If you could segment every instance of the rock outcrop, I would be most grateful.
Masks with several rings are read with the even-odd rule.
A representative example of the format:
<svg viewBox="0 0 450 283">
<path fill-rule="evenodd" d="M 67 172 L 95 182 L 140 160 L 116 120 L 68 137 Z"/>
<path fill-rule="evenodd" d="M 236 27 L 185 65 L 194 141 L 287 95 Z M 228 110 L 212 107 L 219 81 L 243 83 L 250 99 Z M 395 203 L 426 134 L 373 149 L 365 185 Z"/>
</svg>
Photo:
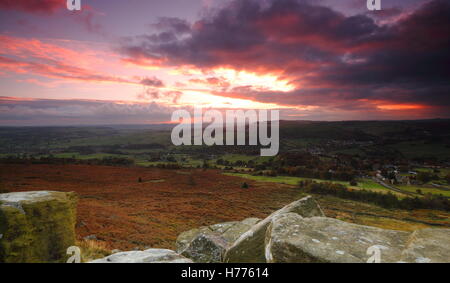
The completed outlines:
<svg viewBox="0 0 450 283">
<path fill-rule="evenodd" d="M 326 217 L 319 206 L 312 197 L 308 196 L 292 203 L 273 213 L 263 220 L 252 218 L 238 221 L 216 224 L 187 231 L 179 235 L 176 243 L 177 251 L 162 249 L 150 249 L 139 251 L 118 252 L 104 258 L 92 261 L 92 263 L 156 263 L 231 262 L 305 263 L 312 262 L 341 263 L 358 263 L 371 262 L 394 263 L 404 262 L 413 263 L 450 263 L 450 229 L 423 229 L 412 232 L 396 231 L 354 224 Z M 67 248 L 75 245 L 76 204 L 78 199 L 74 193 L 45 191 L 0 194 L 0 262 L 10 263 L 19 262 L 64 262 L 67 258 Z"/>
<path fill-rule="evenodd" d="M 104 258 L 95 260 L 89 263 L 192 263 L 192 260 L 186 258 L 182 256 L 171 250 L 165 249 L 150 249 L 143 251 L 135 251 L 121 252 L 108 256 Z"/>
<path fill-rule="evenodd" d="M 302 217 L 324 216 L 323 212 L 319 206 L 312 197 L 308 196 L 292 203 L 273 213 L 263 220 L 259 222 L 246 232 L 239 237 L 236 241 L 226 252 L 224 256 L 224 262 L 243 263 L 261 263 L 266 262 L 265 249 L 265 242 L 266 232 L 273 219 L 281 215 L 288 213 L 294 213 Z"/>
<path fill-rule="evenodd" d="M 450 262 L 450 229 L 427 229 L 409 232 L 389 230 L 349 223 L 335 219 L 323 217 L 304 218 L 294 213 L 288 213 L 275 218 L 267 231 L 266 238 L 266 261 L 272 263 L 300 262 L 359 263 L 366 263 L 378 252 L 378 262 L 387 263 L 394 263 L 407 262 L 411 263 L 440 262 Z"/>
<path fill-rule="evenodd" d="M 426 263 L 450 263 L 450 229 L 444 229 L 432 228 L 430 229 L 423 229 L 415 231 L 411 234 L 406 244 L 406 247 L 403 251 L 401 261 L 405 262 Z"/>
<path fill-rule="evenodd" d="M 202 232 L 193 239 L 189 244 L 186 249 L 181 252 L 181 256 L 182 255 L 191 259 L 199 263 L 218 263 L 222 262 L 223 255 L 228 247 L 228 244 L 224 238 L 219 235 L 212 232 L 210 233 L 204 233 Z"/>
<path fill-rule="evenodd" d="M 195 262 L 212 263 L 222 262 L 224 253 L 241 235 L 247 231 L 261 219 L 255 218 L 249 218 L 242 221 L 229 222 L 217 224 L 187 231 L 179 235 L 176 242 L 177 250 L 180 254 L 194 260 Z"/>
<path fill-rule="evenodd" d="M 304 218 L 296 214 L 290 213 L 274 218 L 266 234 L 266 258 L 267 262 L 323 262 L 346 263 L 361 263 L 366 262 L 370 256 L 366 253 L 370 247 L 374 246 L 380 250 L 382 262 L 395 262 L 400 261 L 402 252 L 409 237 L 410 233 L 399 231 L 387 230 L 344 222 L 336 219 L 323 217 Z"/>
<path fill-rule="evenodd" d="M 76 208 L 77 198 L 75 194 L 71 193 L 47 191 L 37 191 L 35 192 L 21 192 L 0 194 L 0 262 L 9 263 L 28 262 L 26 263 L 41 262 L 63 262 L 67 257 L 66 252 L 67 248 L 75 245 L 75 236 Z"/>
</svg>

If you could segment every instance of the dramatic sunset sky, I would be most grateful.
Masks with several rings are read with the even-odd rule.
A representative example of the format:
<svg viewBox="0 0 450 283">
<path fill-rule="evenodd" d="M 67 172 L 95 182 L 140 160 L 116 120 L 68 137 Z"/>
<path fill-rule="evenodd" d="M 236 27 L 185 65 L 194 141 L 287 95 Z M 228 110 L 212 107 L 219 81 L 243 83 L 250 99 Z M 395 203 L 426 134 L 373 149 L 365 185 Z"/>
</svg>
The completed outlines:
<svg viewBox="0 0 450 283">
<path fill-rule="evenodd" d="M 0 0 L 0 125 L 50 125 L 156 123 L 169 121 L 174 109 L 198 106 L 220 109 L 281 109 L 281 119 L 312 120 L 352 120 L 450 118 L 450 0 L 382 0 L 382 11 L 368 11 L 365 0 L 87 0 L 81 0 L 82 11 L 67 11 L 66 0 Z"/>
</svg>

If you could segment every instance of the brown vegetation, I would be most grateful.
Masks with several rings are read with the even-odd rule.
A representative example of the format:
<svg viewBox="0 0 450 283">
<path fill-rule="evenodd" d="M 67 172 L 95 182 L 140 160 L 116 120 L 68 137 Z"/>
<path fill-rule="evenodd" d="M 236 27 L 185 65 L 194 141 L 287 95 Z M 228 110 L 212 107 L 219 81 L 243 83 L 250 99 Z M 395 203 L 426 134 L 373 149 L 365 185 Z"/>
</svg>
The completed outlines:
<svg viewBox="0 0 450 283">
<path fill-rule="evenodd" d="M 53 190 L 58 191 L 74 191 L 81 197 L 78 206 L 77 234 L 79 242 L 86 242 L 85 237 L 95 235 L 95 254 L 102 254 L 108 250 L 116 249 L 125 250 L 150 248 L 173 248 L 177 235 L 184 231 L 201 226 L 253 217 L 264 218 L 275 210 L 303 196 L 303 192 L 299 187 L 272 183 L 260 183 L 236 177 L 222 175 L 219 170 L 181 170 L 135 167 L 120 167 L 89 165 L 10 165 L 0 165 L 0 176 L 5 190 L 10 191 Z M 426 210 L 417 210 L 411 211 L 386 209 L 369 204 L 327 196 L 315 195 L 327 216 L 355 223 L 401 230 L 413 230 L 419 227 L 435 226 L 450 227 L 450 214 L 442 211 Z M 247 190 L 242 188 L 244 181 L 248 186 Z M 92 251 L 92 243 L 86 247 Z"/>
<path fill-rule="evenodd" d="M 251 189 L 242 189 L 242 179 L 223 175 L 219 171 L 209 170 L 174 170 L 136 167 L 132 168 L 82 165 L 0 165 L 0 176 L 5 186 L 10 192 L 37 190 L 74 191 L 79 195 L 77 230 L 79 240 L 94 234 L 98 240 L 106 242 L 109 249 L 127 250 L 136 248 L 155 247 L 173 248 L 177 235 L 183 231 L 204 225 L 209 225 L 221 222 L 239 220 L 249 217 L 265 217 L 273 211 L 298 198 L 301 194 L 298 190 L 275 184 L 263 185 L 249 183 Z"/>
</svg>

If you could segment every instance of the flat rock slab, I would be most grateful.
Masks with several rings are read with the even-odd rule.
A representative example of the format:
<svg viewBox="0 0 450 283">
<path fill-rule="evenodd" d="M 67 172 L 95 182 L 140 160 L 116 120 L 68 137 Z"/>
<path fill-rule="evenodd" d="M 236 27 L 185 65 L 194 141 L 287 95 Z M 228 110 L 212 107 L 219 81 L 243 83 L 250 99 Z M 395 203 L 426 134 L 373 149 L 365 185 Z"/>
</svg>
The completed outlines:
<svg viewBox="0 0 450 283">
<path fill-rule="evenodd" d="M 77 196 L 73 193 L 49 191 L 33 191 L 31 192 L 21 192 L 0 194 L 0 262 L 61 262 L 65 261 L 67 248 L 75 245 L 75 229 Z"/>
<path fill-rule="evenodd" d="M 409 232 L 389 230 L 344 222 L 337 219 L 322 217 L 303 218 L 296 214 L 290 213 L 274 218 L 266 234 L 266 261 L 274 263 L 296 263 L 319 262 L 342 263 L 360 263 L 373 262 L 376 252 L 379 256 L 377 261 L 383 263 L 418 262 L 450 262 L 450 229 L 428 229 Z"/>
<path fill-rule="evenodd" d="M 171 250 L 165 249 L 150 249 L 143 251 L 135 251 L 121 252 L 108 256 L 104 258 L 95 260 L 89 263 L 192 263 L 192 260 L 186 258 L 182 256 Z"/>
<path fill-rule="evenodd" d="M 421 263 L 450 263 L 450 229 L 444 229 L 432 228 L 430 229 L 425 229 L 414 231 L 409 238 L 407 244 L 407 248 L 403 251 L 401 260 L 402 262 Z"/>
<path fill-rule="evenodd" d="M 255 225 L 249 230 L 240 236 L 236 241 L 226 252 L 224 256 L 224 262 L 237 263 L 262 263 L 266 262 L 265 251 L 265 241 L 266 231 L 273 219 L 278 216 L 287 213 L 294 213 L 302 217 L 324 216 L 324 214 L 317 202 L 310 196 L 308 196 L 292 203 L 273 213 L 269 216 Z"/>
</svg>

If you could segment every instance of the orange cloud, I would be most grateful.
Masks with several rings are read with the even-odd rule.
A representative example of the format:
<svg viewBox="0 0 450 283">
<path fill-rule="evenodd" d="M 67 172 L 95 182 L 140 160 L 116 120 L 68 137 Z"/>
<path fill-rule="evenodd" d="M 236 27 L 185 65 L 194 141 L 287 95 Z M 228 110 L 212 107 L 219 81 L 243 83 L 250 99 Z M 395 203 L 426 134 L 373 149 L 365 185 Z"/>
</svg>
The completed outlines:
<svg viewBox="0 0 450 283">
<path fill-rule="evenodd" d="M 382 105 L 377 105 L 377 108 L 383 110 L 399 110 L 397 111 L 406 110 L 416 110 L 428 108 L 430 107 L 426 105 L 416 104 L 384 104 Z"/>
</svg>

